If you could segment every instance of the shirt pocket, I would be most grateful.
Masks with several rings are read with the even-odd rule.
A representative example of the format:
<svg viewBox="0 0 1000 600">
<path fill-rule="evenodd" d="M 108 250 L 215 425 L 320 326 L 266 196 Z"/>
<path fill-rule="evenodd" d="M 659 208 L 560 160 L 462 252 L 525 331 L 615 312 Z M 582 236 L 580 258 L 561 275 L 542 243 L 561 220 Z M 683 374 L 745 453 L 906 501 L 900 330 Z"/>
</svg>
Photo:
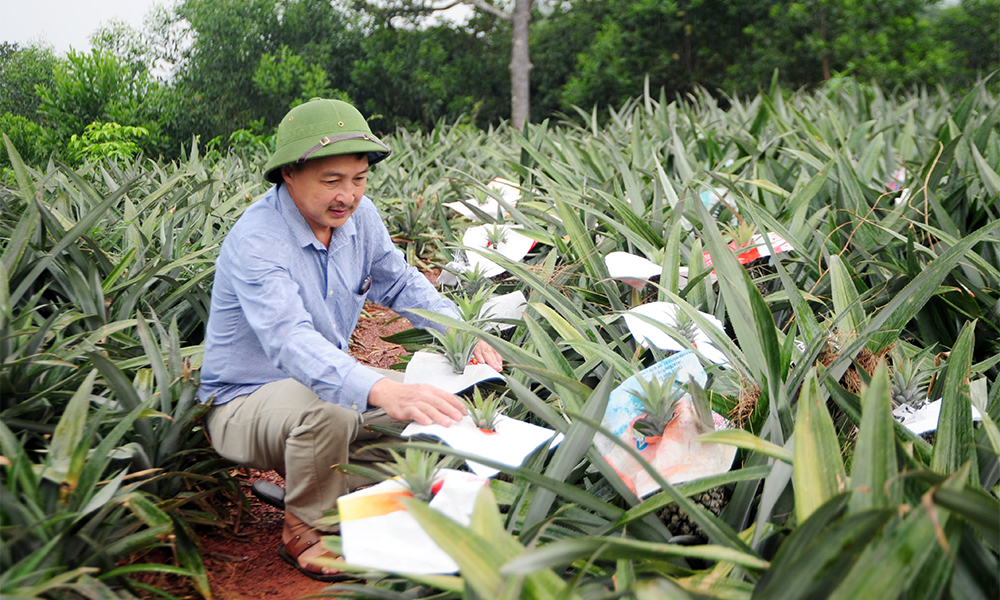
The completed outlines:
<svg viewBox="0 0 1000 600">
<path fill-rule="evenodd" d="M 364 293 L 358 293 L 358 290 L 353 291 L 349 294 L 350 302 L 348 308 L 350 312 L 348 316 L 351 322 L 356 325 L 362 310 L 370 291 L 370 287 L 369 289 L 364 289 Z"/>
</svg>

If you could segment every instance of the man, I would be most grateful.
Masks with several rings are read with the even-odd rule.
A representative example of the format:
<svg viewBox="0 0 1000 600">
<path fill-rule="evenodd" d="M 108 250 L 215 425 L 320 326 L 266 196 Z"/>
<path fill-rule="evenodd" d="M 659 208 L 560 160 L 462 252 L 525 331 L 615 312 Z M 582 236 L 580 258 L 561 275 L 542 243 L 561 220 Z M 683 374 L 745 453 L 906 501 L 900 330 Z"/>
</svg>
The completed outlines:
<svg viewBox="0 0 1000 600">
<path fill-rule="evenodd" d="M 421 273 L 406 264 L 403 254 L 394 245 L 371 200 L 364 196 L 370 166 L 390 155 L 390 149 L 373 135 L 357 109 L 341 101 L 314 99 L 291 110 L 279 124 L 275 152 L 265 167 L 265 177 L 276 185 L 242 214 L 224 241 L 216 264 L 199 399 L 213 404 L 205 422 L 215 450 L 229 460 L 263 470 L 284 470 L 286 486 L 281 556 L 307 576 L 328 581 L 339 577 L 313 562 L 325 554 L 315 522 L 350 488 L 347 476 L 329 468 L 349 461 L 351 446 L 365 437 L 364 426 L 374 421 L 411 421 L 449 425 L 465 415 L 462 400 L 433 386 L 402 383 L 398 373 L 365 367 L 348 355 L 348 342 L 367 298 L 406 314 L 417 327 L 440 327 L 405 311 L 417 307 L 457 318 L 453 304 L 441 297 Z M 479 343 L 474 357 L 500 371 L 501 358 L 488 344 Z"/>
</svg>

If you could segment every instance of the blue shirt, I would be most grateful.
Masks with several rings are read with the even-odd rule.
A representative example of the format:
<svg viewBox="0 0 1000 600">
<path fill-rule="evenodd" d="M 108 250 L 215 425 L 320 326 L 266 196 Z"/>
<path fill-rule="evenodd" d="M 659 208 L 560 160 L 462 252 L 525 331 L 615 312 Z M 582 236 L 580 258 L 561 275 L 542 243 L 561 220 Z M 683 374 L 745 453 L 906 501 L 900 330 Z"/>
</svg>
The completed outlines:
<svg viewBox="0 0 1000 600">
<path fill-rule="evenodd" d="M 408 265 L 402 252 L 395 247 L 372 201 L 365 196 L 345 224 L 334 229 L 328 250 L 318 241 L 284 186 L 275 186 L 243 213 L 224 240 L 216 265 L 198 398 L 204 403 L 212 396 L 216 405 L 250 393 L 270 382 L 292 377 L 312 390 L 323 400 L 362 412 L 367 409 L 368 391 L 383 376 L 362 365 L 348 354 L 348 344 L 366 298 L 398 311 L 419 327 L 441 327 L 406 312 L 406 308 L 422 308 L 457 318 L 453 303 L 443 298 L 417 269 Z"/>
</svg>

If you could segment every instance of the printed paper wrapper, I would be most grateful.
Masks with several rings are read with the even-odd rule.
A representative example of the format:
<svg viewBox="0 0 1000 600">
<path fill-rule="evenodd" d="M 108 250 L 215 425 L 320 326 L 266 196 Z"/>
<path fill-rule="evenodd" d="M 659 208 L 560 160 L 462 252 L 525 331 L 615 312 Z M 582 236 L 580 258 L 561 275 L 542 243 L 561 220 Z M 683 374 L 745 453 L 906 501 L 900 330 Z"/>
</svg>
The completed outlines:
<svg viewBox="0 0 1000 600">
<path fill-rule="evenodd" d="M 942 402 L 942 398 L 938 400 L 926 403 L 918 409 L 914 409 L 907 405 L 902 405 L 893 410 L 893 415 L 897 420 L 914 434 L 919 435 L 937 430 Z M 982 421 L 982 416 L 974 404 L 972 410 L 973 421 Z"/>
<path fill-rule="evenodd" d="M 736 210 L 736 205 L 729 190 L 725 188 L 712 188 L 714 189 L 702 191 L 699 197 L 707 209 L 710 209 L 721 201 L 723 200 Z"/>
<path fill-rule="evenodd" d="M 469 203 L 486 214 L 502 219 L 509 216 L 508 212 L 493 196 L 489 196 L 481 202 L 474 197 L 463 202 L 457 202 L 445 203 L 444 205 L 454 210 L 473 221 L 483 221 L 480 217 L 468 207 Z M 514 208 L 520 198 L 520 190 L 515 183 L 503 178 L 497 177 L 485 186 L 490 190 L 498 194 L 509 207 Z"/>
<path fill-rule="evenodd" d="M 458 566 L 451 557 L 440 548 L 405 509 L 399 500 L 410 495 L 403 483 L 396 478 L 340 497 L 337 502 L 340 519 L 342 549 L 346 563 L 394 573 L 417 574 L 444 574 L 457 572 Z M 488 479 L 469 473 L 443 468 L 435 484 L 436 494 L 429 503 L 430 507 L 463 525 L 468 525 L 476 497 L 483 486 L 488 484 Z"/>
<path fill-rule="evenodd" d="M 470 249 L 466 254 L 471 269 L 478 267 L 486 277 L 492 277 L 504 273 L 506 269 L 475 251 L 475 249 L 491 250 L 497 252 L 509 260 L 517 262 L 523 259 L 534 245 L 536 241 L 517 232 L 519 226 L 503 225 L 481 225 L 468 228 L 463 236 L 463 244 Z M 504 240 L 494 247 L 488 241 L 489 232 L 495 227 L 502 228 L 504 232 Z"/>
<path fill-rule="evenodd" d="M 501 415 L 498 419 L 494 433 L 487 433 L 476 427 L 471 418 L 467 416 L 460 422 L 447 427 L 436 424 L 426 425 L 411 423 L 404 429 L 401 435 L 407 437 L 420 434 L 436 436 L 453 448 L 513 467 L 520 467 L 526 457 L 536 450 L 539 446 L 553 438 L 555 431 Z M 471 470 L 477 474 L 486 477 L 492 477 L 499 473 L 497 469 L 472 461 L 466 461 Z M 563 438 L 560 433 L 553 441 L 554 446 Z"/>
<path fill-rule="evenodd" d="M 497 319 L 518 320 L 522 318 L 527 304 L 524 294 L 519 290 L 502 295 L 493 296 L 485 302 L 482 313 L 486 319 Z M 515 325 L 508 323 L 490 322 L 489 327 L 495 327 L 502 331 L 512 328 Z"/>
<path fill-rule="evenodd" d="M 502 379 L 502 375 L 486 364 L 468 364 L 462 374 L 455 373 L 446 357 L 440 354 L 420 351 L 415 353 L 407 365 L 404 375 L 404 383 L 410 384 L 423 383 L 429 384 L 452 394 L 456 394 L 484 381 L 494 379 Z"/>
<path fill-rule="evenodd" d="M 640 389 L 636 376 L 631 376 L 611 393 L 602 425 L 634 448 L 672 485 L 729 471 L 736 454 L 735 446 L 697 442 L 693 439 L 702 433 L 697 429 L 689 401 L 685 399 L 680 402 L 677 415 L 667 427 L 662 439 L 654 443 L 647 443 L 645 439 L 634 436 L 631 427 L 634 420 L 645 413 L 642 402 L 630 392 Z M 628 453 L 603 435 L 596 434 L 595 446 L 631 490 L 642 498 L 658 491 L 661 487 Z M 704 387 L 708 378 L 693 351 L 684 351 L 667 358 L 639 373 L 645 380 L 655 377 L 662 381 L 672 372 L 677 372 L 677 380 L 685 382 L 692 379 Z M 713 413 L 715 429 L 725 429 L 730 424 L 720 415 Z"/>
<path fill-rule="evenodd" d="M 758 234 L 753 236 L 749 244 L 741 248 L 737 247 L 734 241 L 728 245 L 733 251 L 737 253 L 737 258 L 741 265 L 746 265 L 760 258 L 770 256 L 771 252 L 765 243 L 762 235 Z M 793 250 L 793 246 L 776 233 L 770 232 L 768 238 L 773 248 L 775 254 L 779 254 Z M 711 267 L 713 263 L 709 252 L 704 252 L 704 263 L 707 267 Z"/>
<path fill-rule="evenodd" d="M 887 182 L 886 187 L 888 192 L 893 192 L 902 191 L 894 200 L 894 206 L 899 206 L 906 203 L 911 196 L 911 188 L 904 186 L 907 178 L 907 174 L 904 167 L 899 167 L 894 173 L 889 181 Z"/>
<path fill-rule="evenodd" d="M 604 260 L 610 276 L 614 279 L 621 280 L 640 290 L 648 281 L 660 278 L 663 268 L 648 259 L 624 252 L 617 251 L 607 254 Z M 679 268 L 681 287 L 686 286 L 688 268 L 683 266 Z"/>
<path fill-rule="evenodd" d="M 685 351 L 685 346 L 670 336 L 667 332 L 639 316 L 641 315 L 669 327 L 676 327 L 678 308 L 675 304 L 664 302 L 651 302 L 632 309 L 624 313 L 625 322 L 634 339 L 644 347 L 652 345 L 662 350 L 673 351 Z M 699 327 L 697 329 L 693 345 L 706 358 L 716 364 L 725 365 L 729 363 L 728 358 L 712 344 L 707 334 Z M 724 332 L 722 322 L 712 315 L 698 311 L 701 315 L 715 326 L 720 332 Z"/>
</svg>

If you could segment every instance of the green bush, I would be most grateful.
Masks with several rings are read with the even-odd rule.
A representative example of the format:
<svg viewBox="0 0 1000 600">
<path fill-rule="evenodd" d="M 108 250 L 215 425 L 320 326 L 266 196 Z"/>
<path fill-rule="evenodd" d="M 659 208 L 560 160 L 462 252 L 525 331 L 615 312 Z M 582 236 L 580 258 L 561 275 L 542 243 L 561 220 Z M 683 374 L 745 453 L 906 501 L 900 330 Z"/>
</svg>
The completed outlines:
<svg viewBox="0 0 1000 600">
<path fill-rule="evenodd" d="M 105 159 L 115 161 L 129 161 L 140 152 L 139 143 L 150 134 L 144 127 L 123 126 L 117 123 L 103 123 L 96 121 L 87 126 L 81 136 L 74 134 L 70 138 L 68 146 L 68 157 L 74 161 L 95 161 Z"/>
<path fill-rule="evenodd" d="M 39 161 L 44 159 L 45 148 L 42 142 L 43 128 L 39 125 L 24 117 L 7 112 L 0 115 L 0 133 L 5 133 L 26 163 L 35 164 Z M 0 149 L 0 169 L 9 169 L 11 164 L 6 145 L 2 145 Z"/>
</svg>

